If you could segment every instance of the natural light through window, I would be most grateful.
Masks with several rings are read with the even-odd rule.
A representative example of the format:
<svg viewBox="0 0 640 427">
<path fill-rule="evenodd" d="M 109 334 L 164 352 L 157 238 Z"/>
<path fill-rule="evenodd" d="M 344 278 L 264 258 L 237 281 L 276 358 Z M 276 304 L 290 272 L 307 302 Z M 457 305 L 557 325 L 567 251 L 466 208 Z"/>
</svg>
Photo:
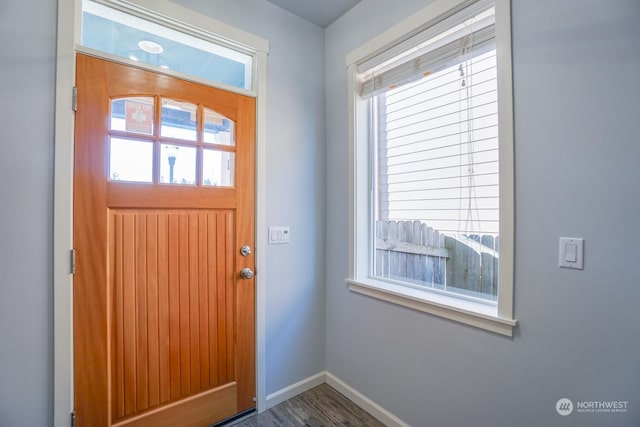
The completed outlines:
<svg viewBox="0 0 640 427">
<path fill-rule="evenodd" d="M 82 0 L 82 17 L 81 46 L 106 53 L 132 61 L 150 65 L 157 68 L 203 79 L 207 81 L 247 90 L 253 89 L 254 56 L 236 46 L 225 45 L 222 40 L 209 41 L 202 32 L 192 35 L 187 28 L 178 28 L 178 24 L 166 22 L 161 24 L 130 14 L 91 0 Z"/>
<path fill-rule="evenodd" d="M 465 58 L 463 62 L 429 75 L 417 81 L 375 96 L 378 133 L 377 155 L 376 242 L 375 275 L 491 301 L 497 298 L 497 281 L 499 237 L 499 202 L 497 97 L 495 49 L 481 55 Z"/>
<path fill-rule="evenodd" d="M 411 299 L 404 305 L 474 324 L 473 317 L 495 318 L 499 326 L 488 325 L 501 333 L 510 334 L 512 325 L 512 242 L 513 206 L 512 138 L 510 96 L 510 57 L 501 60 L 499 45 L 509 42 L 508 37 L 498 36 L 498 10 L 505 16 L 506 1 L 477 0 L 456 2 L 436 1 L 422 12 L 428 23 L 412 32 L 409 27 L 407 38 L 388 42 L 388 48 L 375 47 L 380 41 L 374 41 L 352 54 L 352 63 L 348 60 L 354 83 L 354 198 L 352 202 L 353 260 L 349 289 L 401 303 L 403 295 Z M 445 308 L 450 306 L 466 315 L 450 314 Z M 501 27 L 501 34 L 509 34 Z"/>
<path fill-rule="evenodd" d="M 109 159 L 109 179 L 113 182 L 125 182 L 154 183 L 176 185 L 200 185 L 208 187 L 233 187 L 235 183 L 235 125 L 233 121 L 209 108 L 173 99 L 156 97 L 130 97 L 111 100 Z M 160 103 L 159 120 L 154 117 Z M 159 129 L 155 123 L 160 122 Z"/>
</svg>

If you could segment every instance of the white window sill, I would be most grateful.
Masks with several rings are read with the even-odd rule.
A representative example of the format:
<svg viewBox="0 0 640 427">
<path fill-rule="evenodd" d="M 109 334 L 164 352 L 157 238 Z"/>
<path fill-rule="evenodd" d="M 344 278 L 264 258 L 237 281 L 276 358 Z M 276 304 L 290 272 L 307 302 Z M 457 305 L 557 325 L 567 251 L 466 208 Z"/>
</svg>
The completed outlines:
<svg viewBox="0 0 640 427">
<path fill-rule="evenodd" d="M 346 279 L 348 290 L 361 294 L 448 319 L 511 337 L 513 333 L 513 329 L 517 324 L 517 320 L 498 317 L 497 307 L 427 291 L 371 279 L 365 280 Z"/>
</svg>

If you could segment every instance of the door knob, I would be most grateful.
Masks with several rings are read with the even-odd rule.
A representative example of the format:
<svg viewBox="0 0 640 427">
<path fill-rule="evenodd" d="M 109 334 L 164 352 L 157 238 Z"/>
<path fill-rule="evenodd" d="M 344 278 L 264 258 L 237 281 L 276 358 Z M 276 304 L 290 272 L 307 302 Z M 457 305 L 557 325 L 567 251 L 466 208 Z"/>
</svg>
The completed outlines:
<svg viewBox="0 0 640 427">
<path fill-rule="evenodd" d="M 244 279 L 251 279 L 254 277 L 254 273 L 250 268 L 246 267 L 240 271 L 240 276 Z"/>
</svg>

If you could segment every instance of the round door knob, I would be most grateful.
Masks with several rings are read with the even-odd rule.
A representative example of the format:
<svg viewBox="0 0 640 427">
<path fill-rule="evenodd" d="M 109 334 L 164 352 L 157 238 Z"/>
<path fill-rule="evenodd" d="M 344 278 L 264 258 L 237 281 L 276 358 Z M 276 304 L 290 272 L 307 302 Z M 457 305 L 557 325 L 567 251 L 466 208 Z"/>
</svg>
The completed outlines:
<svg viewBox="0 0 640 427">
<path fill-rule="evenodd" d="M 245 267 L 240 272 L 240 276 L 244 279 L 251 279 L 255 276 L 254 275 L 253 271 L 249 268 Z"/>
</svg>

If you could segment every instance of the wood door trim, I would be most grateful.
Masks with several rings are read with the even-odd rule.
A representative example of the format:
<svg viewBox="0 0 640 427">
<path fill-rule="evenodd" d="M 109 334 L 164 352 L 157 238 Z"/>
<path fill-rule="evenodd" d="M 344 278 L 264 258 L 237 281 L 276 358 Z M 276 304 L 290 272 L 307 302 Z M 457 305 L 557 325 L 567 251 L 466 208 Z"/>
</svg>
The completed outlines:
<svg viewBox="0 0 640 427">
<path fill-rule="evenodd" d="M 238 413 L 236 400 L 237 388 L 237 383 L 234 382 L 192 397 L 187 398 L 123 421 L 113 424 L 113 427 L 173 427 L 183 425 L 210 425 L 222 419 L 226 419 Z"/>
<path fill-rule="evenodd" d="M 239 385 L 238 411 L 241 412 L 256 407 L 256 382 L 255 375 L 249 374 L 255 371 L 256 361 L 256 342 L 255 337 L 256 314 L 255 310 L 245 310 L 240 308 L 256 300 L 255 276 L 252 280 L 241 279 L 237 282 L 236 291 L 236 321 L 238 325 L 237 349 L 238 365 L 237 377 Z M 246 148 L 240 152 L 237 158 L 239 169 L 247 170 L 247 174 L 237 174 L 238 187 L 248 189 L 238 201 L 238 212 L 253 211 L 255 198 L 255 168 L 246 166 L 255 162 L 255 136 L 256 132 L 255 121 L 243 115 L 250 111 L 255 111 L 255 98 L 242 98 L 239 110 L 239 120 L 252 125 L 238 130 L 238 138 L 249 142 Z M 236 248 L 241 247 L 255 241 L 255 221 L 238 223 Z M 256 266 L 254 250 L 250 255 L 241 258 L 238 271 L 245 266 Z"/>
<path fill-rule="evenodd" d="M 191 187 L 189 193 L 184 193 L 184 187 L 178 186 L 143 184 L 129 184 L 109 182 L 107 186 L 107 203 L 111 208 L 158 208 L 169 207 L 162 205 L 160 196 L 171 198 L 171 207 L 182 208 L 208 209 L 215 208 L 233 209 L 237 208 L 235 189 L 198 187 Z"/>
</svg>

